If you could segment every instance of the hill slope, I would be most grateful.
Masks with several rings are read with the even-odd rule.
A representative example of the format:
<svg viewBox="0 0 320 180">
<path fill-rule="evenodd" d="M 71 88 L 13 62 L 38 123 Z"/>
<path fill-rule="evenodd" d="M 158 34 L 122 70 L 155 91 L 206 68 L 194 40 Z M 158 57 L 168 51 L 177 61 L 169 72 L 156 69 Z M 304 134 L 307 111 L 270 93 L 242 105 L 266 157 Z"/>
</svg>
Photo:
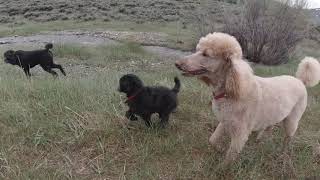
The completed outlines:
<svg viewBox="0 0 320 180">
<path fill-rule="evenodd" d="M 140 22 L 149 21 L 163 21 L 167 22 L 174 21 L 181 19 L 188 20 L 194 11 L 203 4 L 206 6 L 205 1 L 184 0 L 160 0 L 156 1 L 150 0 L 134 0 L 130 1 L 124 0 L 104 0 L 106 1 L 96 0 L 89 1 L 83 0 L 76 0 L 72 1 L 56 0 L 43 1 L 35 0 L 16 0 L 14 1 L 4 1 L 0 2 L 0 22 L 5 23 L 20 20 L 46 21 L 61 20 L 83 20 L 88 21 L 98 19 L 102 19 L 106 21 L 113 20 L 123 20 Z M 211 7 L 216 7 L 210 12 L 214 14 L 220 12 L 223 6 L 228 6 L 230 4 L 214 0 L 215 1 L 209 1 Z"/>
</svg>

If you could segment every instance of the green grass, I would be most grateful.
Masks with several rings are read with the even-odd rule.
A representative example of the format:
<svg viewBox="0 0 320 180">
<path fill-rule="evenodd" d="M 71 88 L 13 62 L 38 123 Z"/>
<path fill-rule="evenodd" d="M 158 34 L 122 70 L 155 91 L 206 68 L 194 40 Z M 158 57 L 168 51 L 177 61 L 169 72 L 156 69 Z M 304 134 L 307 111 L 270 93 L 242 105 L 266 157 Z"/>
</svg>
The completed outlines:
<svg viewBox="0 0 320 180">
<path fill-rule="evenodd" d="M 109 65 L 113 62 L 121 62 L 126 63 L 132 61 L 142 61 L 145 59 L 154 59 L 154 55 L 151 54 L 145 51 L 139 44 L 131 42 L 127 42 L 125 43 L 121 43 L 114 45 L 107 45 L 90 48 L 73 44 L 58 44 L 53 51 L 54 56 L 61 58 L 73 59 L 81 63 L 94 64 L 105 65 Z"/>
<path fill-rule="evenodd" d="M 27 81 L 21 70 L 16 67 L 0 63 L 0 99 L 1 103 L 0 114 L 0 177 L 6 179 L 162 179 L 286 179 L 288 173 L 280 160 L 283 132 L 281 128 L 275 128 L 272 139 L 265 140 L 261 145 L 254 142 L 255 138 L 251 137 L 240 157 L 230 171 L 221 171 L 217 166 L 223 159 L 223 154 L 217 153 L 209 146 L 208 140 L 217 122 L 208 104 L 211 98 L 209 89 L 195 79 L 180 77 L 183 84 L 179 99 L 179 106 L 177 112 L 172 115 L 169 125 L 165 130 L 156 126 L 151 129 L 147 129 L 142 121 L 128 123 L 124 116 L 127 107 L 124 103 L 125 96 L 117 92 L 118 80 L 125 73 L 134 72 L 139 75 L 147 85 L 156 85 L 173 86 L 173 79 L 178 73 L 170 61 L 165 61 L 159 57 L 145 52 L 139 45 L 130 43 L 106 46 L 88 47 L 73 45 L 56 45 L 54 51 L 57 61 L 66 67 L 68 76 L 55 80 L 45 72 L 32 70 L 35 75 L 31 81 Z M 319 129 L 320 125 L 319 98 L 320 86 L 309 89 L 309 106 L 303 117 L 293 145 L 293 160 L 296 172 L 299 178 L 315 176 L 320 177 L 320 166 L 313 159 L 311 147 L 315 141 L 320 139 Z M 281 74 L 294 74 L 297 62 L 288 65 L 273 67 L 256 67 L 258 75 L 270 76 Z M 84 66 L 94 69 L 87 74 L 84 69 L 78 68 Z M 159 119 L 155 115 L 153 119 L 156 125 Z"/>
</svg>

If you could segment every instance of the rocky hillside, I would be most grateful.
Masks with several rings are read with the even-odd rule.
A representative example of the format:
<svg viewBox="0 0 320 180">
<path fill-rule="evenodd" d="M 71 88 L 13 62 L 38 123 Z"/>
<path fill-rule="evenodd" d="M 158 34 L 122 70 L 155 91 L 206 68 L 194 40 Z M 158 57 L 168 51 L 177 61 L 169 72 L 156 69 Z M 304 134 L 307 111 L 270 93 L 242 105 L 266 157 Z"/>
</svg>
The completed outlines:
<svg viewBox="0 0 320 180">
<path fill-rule="evenodd" d="M 203 4 L 204 1 L 186 0 L 129 0 L 68 0 L 45 0 L 47 1 L 39 0 L 2 0 L 0 3 L 0 23 L 7 23 L 27 20 L 38 21 L 71 20 L 81 20 L 88 21 L 98 19 L 106 21 L 113 20 L 118 20 L 135 21 L 139 23 L 142 23 L 146 21 L 163 21 L 167 22 L 181 20 L 186 21 L 190 20 L 191 16 L 199 7 L 208 5 L 209 2 L 210 7 L 214 7 L 211 11 L 212 15 L 218 14 L 222 12 L 223 7 L 231 5 L 217 0 L 211 0 Z"/>
</svg>

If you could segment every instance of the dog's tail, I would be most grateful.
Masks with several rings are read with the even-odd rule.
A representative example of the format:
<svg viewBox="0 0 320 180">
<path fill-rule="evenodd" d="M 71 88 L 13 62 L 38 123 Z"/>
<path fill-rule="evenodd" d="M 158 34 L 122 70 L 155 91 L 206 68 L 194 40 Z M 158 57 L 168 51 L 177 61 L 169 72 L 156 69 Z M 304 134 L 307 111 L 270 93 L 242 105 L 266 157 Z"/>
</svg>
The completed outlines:
<svg viewBox="0 0 320 180">
<path fill-rule="evenodd" d="M 296 73 L 296 77 L 302 81 L 307 87 L 312 87 L 318 84 L 320 80 L 320 64 L 315 58 L 311 57 L 305 57 L 300 63 L 298 66 L 297 72 Z"/>
<path fill-rule="evenodd" d="M 48 50 L 53 48 L 53 44 L 52 43 L 48 43 L 45 45 L 45 49 Z"/>
<path fill-rule="evenodd" d="M 177 78 L 179 77 L 175 77 L 174 79 L 175 85 L 172 90 L 173 92 L 178 93 L 180 90 L 181 84 L 179 79 Z"/>
</svg>

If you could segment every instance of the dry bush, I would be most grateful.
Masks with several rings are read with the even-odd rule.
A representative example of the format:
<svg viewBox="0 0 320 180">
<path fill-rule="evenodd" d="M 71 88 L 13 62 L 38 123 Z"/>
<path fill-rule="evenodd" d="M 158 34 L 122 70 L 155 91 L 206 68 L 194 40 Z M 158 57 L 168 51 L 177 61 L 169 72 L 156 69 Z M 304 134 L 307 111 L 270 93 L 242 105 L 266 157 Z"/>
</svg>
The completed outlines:
<svg viewBox="0 0 320 180">
<path fill-rule="evenodd" d="M 308 38 L 315 41 L 320 44 L 320 26 L 314 25 L 313 24 L 310 28 L 310 29 L 309 33 Z"/>
<path fill-rule="evenodd" d="M 264 0 L 247 0 L 244 4 L 242 9 L 240 15 L 226 18 L 224 31 L 235 36 L 239 41 L 243 49 L 245 58 L 253 62 L 271 65 L 286 63 L 289 59 L 289 55 L 295 48 L 298 42 L 304 38 L 308 25 L 302 9 L 307 6 L 305 0 L 297 0 L 293 3 L 292 1 L 288 1 L 281 3 Z"/>
<path fill-rule="evenodd" d="M 298 42 L 304 38 L 309 29 L 309 25 L 303 10 L 306 6 L 306 0 L 294 0 L 294 2 L 290 0 L 283 1 L 282 3 L 268 0 L 239 0 L 237 6 L 223 8 L 224 13 L 223 22 L 222 20 L 223 27 L 219 26 L 220 22 L 218 21 L 216 16 L 212 16 L 209 12 L 213 7 L 207 7 L 200 10 L 195 16 L 195 21 L 198 34 L 202 36 L 210 32 L 219 31 L 223 31 L 236 37 L 242 46 L 245 58 L 252 62 L 270 65 L 274 65 L 288 62 L 291 53 L 295 48 Z"/>
<path fill-rule="evenodd" d="M 229 11 L 229 12 L 234 14 L 235 10 L 232 5 L 230 5 L 221 0 L 221 2 L 217 1 L 205 0 L 203 0 L 198 7 L 191 15 L 194 26 L 193 25 L 196 35 L 196 36 L 195 40 L 198 41 L 200 37 L 202 37 L 211 32 L 219 31 L 223 31 L 224 23 L 224 17 L 225 11 Z"/>
</svg>

